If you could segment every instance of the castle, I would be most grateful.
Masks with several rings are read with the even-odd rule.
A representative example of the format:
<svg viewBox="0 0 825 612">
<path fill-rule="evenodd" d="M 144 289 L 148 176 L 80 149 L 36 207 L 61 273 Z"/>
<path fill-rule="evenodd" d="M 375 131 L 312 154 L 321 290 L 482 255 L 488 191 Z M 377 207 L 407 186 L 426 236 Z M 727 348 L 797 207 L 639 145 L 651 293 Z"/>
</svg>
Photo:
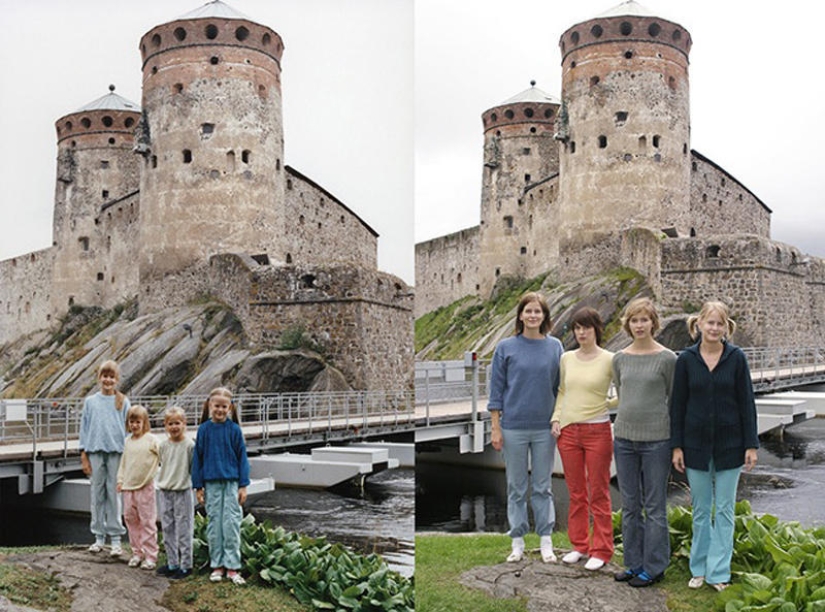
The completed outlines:
<svg viewBox="0 0 825 612">
<path fill-rule="evenodd" d="M 688 61 L 692 43 L 689 31 L 630 0 L 600 15 L 569 27 L 560 38 L 562 65 L 561 100 L 533 87 L 482 113 L 484 139 L 480 225 L 415 245 L 416 317 L 466 296 L 488 297 L 502 278 L 529 278 L 550 271 L 563 282 L 625 265 L 642 272 L 664 310 L 681 311 L 720 297 L 729 303 L 742 331 L 736 335 L 740 343 L 761 346 L 809 345 L 825 331 L 825 267 L 823 261 L 770 238 L 770 208 L 721 166 L 691 148 Z"/>
<path fill-rule="evenodd" d="M 142 99 L 140 106 L 111 91 L 56 121 L 58 151 L 52 247 L 0 262 L 0 345 L 52 326 L 72 307 L 91 306 L 110 308 L 136 297 L 142 314 L 204 298 L 221 300 L 233 307 L 255 349 L 276 348 L 283 333 L 303 327 L 321 344 L 354 389 L 406 389 L 412 385 L 412 291 L 400 278 L 377 270 L 377 233 L 349 207 L 284 161 L 281 78 L 282 39 L 274 30 L 247 18 L 219 0 L 215 0 L 171 22 L 156 26 L 141 37 Z"/>
</svg>

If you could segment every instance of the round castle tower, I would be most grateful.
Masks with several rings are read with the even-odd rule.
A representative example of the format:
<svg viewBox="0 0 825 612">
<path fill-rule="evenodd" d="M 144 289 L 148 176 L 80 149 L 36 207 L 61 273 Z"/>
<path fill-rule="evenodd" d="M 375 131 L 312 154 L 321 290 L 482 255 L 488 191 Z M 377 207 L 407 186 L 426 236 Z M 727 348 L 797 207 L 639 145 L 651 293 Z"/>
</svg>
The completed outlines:
<svg viewBox="0 0 825 612">
<path fill-rule="evenodd" d="M 557 247 L 540 235 L 541 227 L 555 227 L 556 207 L 549 205 L 552 195 L 548 180 L 558 175 L 559 147 L 554 138 L 554 127 L 559 109 L 559 100 L 536 88 L 533 80 L 530 88 L 483 113 L 484 139 L 484 161 L 481 204 L 480 239 L 481 262 L 478 294 L 487 298 L 499 276 L 505 275 L 523 277 L 546 270 L 548 257 L 555 263 Z"/>
<path fill-rule="evenodd" d="M 134 200 L 139 187 L 140 164 L 133 152 L 134 132 L 141 117 L 138 105 L 114 93 L 115 87 L 111 85 L 108 94 L 57 120 L 56 124 L 58 152 L 53 227 L 53 240 L 57 251 L 54 267 L 54 280 L 51 298 L 54 312 L 65 312 L 66 308 L 76 303 L 82 305 L 101 304 L 113 281 L 110 264 L 111 237 L 104 211 L 115 203 Z"/>
<path fill-rule="evenodd" d="M 137 138 L 136 150 L 144 156 L 141 184 L 141 283 L 163 278 L 166 273 L 178 271 L 219 252 L 240 252 L 281 257 L 284 190 L 282 105 L 280 84 L 282 40 L 272 29 L 254 22 L 223 3 L 216 0 L 169 23 L 155 27 L 144 35 L 139 43 L 143 64 L 143 120 Z"/>
<path fill-rule="evenodd" d="M 573 252 L 582 246 L 599 242 L 608 233 L 640 225 L 672 234 L 687 235 L 689 231 L 690 165 L 690 131 L 688 57 L 692 38 L 683 26 L 657 17 L 634 1 L 630 0 L 599 16 L 572 26 L 561 36 L 563 108 L 557 136 L 563 143 L 560 159 L 560 195 L 563 208 L 560 247 L 563 253 Z"/>
</svg>

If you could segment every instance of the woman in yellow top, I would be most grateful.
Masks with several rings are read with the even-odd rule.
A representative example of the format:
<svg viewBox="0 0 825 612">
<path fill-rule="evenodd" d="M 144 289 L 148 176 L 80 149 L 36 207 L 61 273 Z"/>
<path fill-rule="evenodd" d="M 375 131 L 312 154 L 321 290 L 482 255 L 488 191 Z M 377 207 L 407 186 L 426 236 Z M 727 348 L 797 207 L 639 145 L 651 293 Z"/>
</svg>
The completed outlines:
<svg viewBox="0 0 825 612">
<path fill-rule="evenodd" d="M 614 549 L 609 485 L 611 460 L 613 451 L 608 394 L 612 378 L 612 353 L 601 348 L 603 325 L 600 315 L 593 308 L 585 307 L 574 312 L 572 326 L 579 348 L 564 354 L 561 359 L 560 386 L 552 423 L 552 433 L 557 439 L 570 498 L 568 518 L 568 533 L 573 549 L 563 557 L 562 562 L 573 564 L 587 557 L 585 569 L 598 570 L 611 560 Z M 591 514 L 593 518 L 592 538 L 589 532 Z"/>
</svg>

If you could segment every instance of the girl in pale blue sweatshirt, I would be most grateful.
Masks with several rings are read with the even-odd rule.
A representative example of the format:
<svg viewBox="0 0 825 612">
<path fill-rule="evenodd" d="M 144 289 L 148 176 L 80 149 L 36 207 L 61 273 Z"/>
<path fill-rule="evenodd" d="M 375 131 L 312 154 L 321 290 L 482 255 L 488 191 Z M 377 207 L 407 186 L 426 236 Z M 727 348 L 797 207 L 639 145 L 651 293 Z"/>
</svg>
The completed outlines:
<svg viewBox="0 0 825 612">
<path fill-rule="evenodd" d="M 208 518 L 207 535 L 211 568 L 210 581 L 219 582 L 225 577 L 239 586 L 245 583 L 239 571 L 241 567 L 240 548 L 240 529 L 242 517 L 242 506 L 246 500 L 250 469 L 243 434 L 239 425 L 229 418 L 232 407 L 232 393 L 224 388 L 213 389 L 204 406 L 209 412 L 209 419 L 202 422 L 197 433 L 192 468 L 192 481 L 199 504 L 204 504 Z"/>
<path fill-rule="evenodd" d="M 90 552 L 97 553 L 102 550 L 107 536 L 111 542 L 111 556 L 118 557 L 122 554 L 121 539 L 126 530 L 121 521 L 121 511 L 120 498 L 117 492 L 117 476 L 126 436 L 126 414 L 130 406 L 128 398 L 116 388 L 120 375 L 119 365 L 114 361 L 106 360 L 98 367 L 98 379 L 100 391 L 86 398 L 81 417 L 79 444 L 83 473 L 89 477 L 91 482 L 91 531 L 96 540 L 89 548 Z"/>
</svg>

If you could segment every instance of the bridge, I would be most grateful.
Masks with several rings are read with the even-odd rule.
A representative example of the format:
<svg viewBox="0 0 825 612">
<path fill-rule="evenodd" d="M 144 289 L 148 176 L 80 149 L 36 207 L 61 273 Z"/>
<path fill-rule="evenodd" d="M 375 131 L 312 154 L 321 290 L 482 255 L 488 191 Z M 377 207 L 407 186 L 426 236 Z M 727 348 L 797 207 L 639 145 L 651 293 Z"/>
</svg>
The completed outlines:
<svg viewBox="0 0 825 612">
<path fill-rule="evenodd" d="M 349 391 L 345 392 L 328 392 L 236 395 L 233 399 L 245 437 L 249 455 L 257 455 L 292 447 L 361 440 L 415 431 L 414 397 L 411 391 Z M 41 398 L 37 399 L 0 400 L 0 478 L 18 478 L 18 494 L 41 493 L 50 485 L 80 471 L 78 440 L 83 398 Z M 130 398 L 131 403 L 145 405 L 151 416 L 152 431 L 163 436 L 163 409 L 176 404 L 185 410 L 191 436 L 200 420 L 205 396 L 153 396 Z"/>
<path fill-rule="evenodd" d="M 483 453 L 490 440 L 490 421 L 486 414 L 487 384 L 490 362 L 476 359 L 472 353 L 468 353 L 463 361 L 417 362 L 416 367 L 416 444 L 448 439 L 457 439 L 460 453 Z M 749 347 L 744 349 L 749 362 L 757 403 L 760 434 L 776 430 L 781 434 L 785 427 L 816 416 L 825 416 L 825 394 L 786 392 L 806 385 L 825 383 L 825 347 L 776 349 Z"/>
</svg>

